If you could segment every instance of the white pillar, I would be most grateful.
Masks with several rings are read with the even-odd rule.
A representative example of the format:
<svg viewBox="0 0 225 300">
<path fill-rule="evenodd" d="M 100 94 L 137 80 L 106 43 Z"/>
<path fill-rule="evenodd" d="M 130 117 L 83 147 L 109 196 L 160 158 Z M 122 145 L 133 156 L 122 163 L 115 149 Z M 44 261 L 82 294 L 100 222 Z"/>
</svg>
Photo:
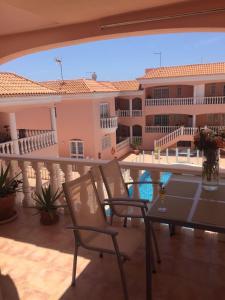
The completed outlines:
<svg viewBox="0 0 225 300">
<path fill-rule="evenodd" d="M 17 131 L 16 121 L 16 117 L 15 113 L 9 113 L 9 117 L 10 131 L 11 140 L 13 141 L 13 145 L 14 151 L 15 154 L 19 154 L 18 136 Z"/>
<path fill-rule="evenodd" d="M 130 117 L 132 117 L 132 99 L 129 99 L 129 107 Z"/>
<path fill-rule="evenodd" d="M 51 107 L 50 109 L 51 119 L 51 128 L 54 132 L 54 136 L 56 144 L 58 142 L 57 129 L 56 118 L 55 111 L 55 107 Z"/>
<path fill-rule="evenodd" d="M 192 122 L 192 127 L 194 127 L 195 129 L 196 125 L 196 115 L 191 116 L 193 117 Z"/>
</svg>

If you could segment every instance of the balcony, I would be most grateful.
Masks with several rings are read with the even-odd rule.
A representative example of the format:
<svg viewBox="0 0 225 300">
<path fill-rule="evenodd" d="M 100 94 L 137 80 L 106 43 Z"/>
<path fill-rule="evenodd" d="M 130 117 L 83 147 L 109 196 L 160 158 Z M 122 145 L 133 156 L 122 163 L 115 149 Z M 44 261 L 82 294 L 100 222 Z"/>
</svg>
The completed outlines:
<svg viewBox="0 0 225 300">
<path fill-rule="evenodd" d="M 115 259 L 105 254 L 103 260 L 99 259 L 97 254 L 82 249 L 79 251 L 77 284 L 75 288 L 70 286 L 72 262 L 73 258 L 73 242 L 72 233 L 65 228 L 65 224 L 70 224 L 70 218 L 61 211 L 60 216 L 60 223 L 51 227 L 44 227 L 39 224 L 39 216 L 34 214 L 33 210 L 25 209 L 21 206 L 33 205 L 31 194 L 32 190 L 38 189 L 46 178 L 42 178 L 42 169 L 47 167 L 49 174 L 49 179 L 56 188 L 61 182 L 70 180 L 85 173 L 90 167 L 105 163 L 100 160 L 78 160 L 62 158 L 56 159 L 49 159 L 1 155 L 1 160 L 16 162 L 19 164 L 12 164 L 11 168 L 20 168 L 16 171 L 22 170 L 24 198 L 22 202 L 18 202 L 18 218 L 13 222 L 1 226 L 2 232 L 0 239 L 0 260 L 4 262 L 1 267 L 1 273 L 9 275 L 15 284 L 20 299 L 29 299 L 33 298 L 44 299 L 88 299 L 91 288 L 92 292 L 91 300 L 104 299 L 107 290 L 107 299 L 122 299 L 122 293 Z M 221 278 L 225 277 L 224 260 L 225 244 L 217 241 L 223 236 L 212 233 L 181 228 L 175 238 L 170 238 L 166 225 L 159 225 L 156 230 L 162 259 L 162 263 L 154 276 L 153 299 L 168 300 L 168 297 L 175 300 L 181 300 L 185 294 L 186 299 L 201 299 L 205 297 L 210 300 L 219 299 L 221 294 L 225 289 L 225 285 Z M 182 176 L 195 175 L 196 180 L 200 180 L 201 167 L 161 164 L 120 162 L 124 176 L 137 182 L 143 170 L 147 170 L 154 179 L 160 178 L 160 171 L 176 173 L 176 180 L 182 180 Z M 145 299 L 145 260 L 144 245 L 140 245 L 138 252 L 125 267 L 128 283 L 128 288 L 131 299 L 141 300 Z M 28 167 L 32 167 L 38 176 L 34 176 L 30 181 Z M 134 197 L 138 197 L 138 190 L 134 189 Z M 221 175 L 225 176 L 225 171 L 221 169 Z M 98 289 L 92 288 L 98 285 Z"/>
<path fill-rule="evenodd" d="M 181 126 L 145 126 L 145 132 L 148 133 L 170 133 L 174 131 L 180 127 Z"/>
<path fill-rule="evenodd" d="M 108 117 L 104 118 L 100 118 L 100 125 L 101 129 L 103 129 L 109 133 L 110 132 L 115 132 L 118 126 L 117 117 Z"/>
<path fill-rule="evenodd" d="M 214 105 L 225 104 L 225 96 L 217 96 L 215 97 L 199 97 L 193 98 L 195 97 L 181 98 L 172 98 L 152 99 L 146 99 L 145 102 L 145 106 L 170 106 L 193 105 Z"/>
<path fill-rule="evenodd" d="M 127 110 L 117 110 L 116 113 L 117 117 L 142 117 L 143 112 L 141 111 L 143 110 L 131 110 L 133 111 Z"/>
<path fill-rule="evenodd" d="M 55 137 L 55 132 L 52 130 L 40 130 L 22 129 L 24 130 L 19 129 L 18 131 L 18 135 L 19 137 L 17 141 L 18 141 L 19 153 L 22 155 L 30 153 L 34 151 L 42 149 L 53 145 L 56 144 Z M 8 154 L 13 155 L 14 153 L 14 141 L 6 141 L 8 142 L 0 143 L 0 153 L 3 154 Z"/>
</svg>

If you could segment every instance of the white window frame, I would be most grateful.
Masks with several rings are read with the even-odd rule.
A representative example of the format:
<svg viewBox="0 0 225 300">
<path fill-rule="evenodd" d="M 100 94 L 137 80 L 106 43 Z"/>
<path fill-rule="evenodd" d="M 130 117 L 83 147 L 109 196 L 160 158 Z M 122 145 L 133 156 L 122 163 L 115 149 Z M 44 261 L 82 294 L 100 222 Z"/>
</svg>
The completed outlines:
<svg viewBox="0 0 225 300">
<path fill-rule="evenodd" d="M 100 118 L 108 118 L 110 115 L 110 108 L 109 103 L 100 103 Z"/>
<path fill-rule="evenodd" d="M 101 140 L 102 150 L 103 150 L 107 149 L 111 147 L 111 137 L 110 135 L 106 135 L 104 136 L 103 136 Z"/>
<path fill-rule="evenodd" d="M 70 140 L 69 142 L 70 152 L 70 156 L 71 158 L 82 159 L 84 158 L 84 141 L 77 139 L 73 139 L 75 140 Z M 82 146 L 82 153 L 79 153 L 79 144 L 83 145 Z M 73 143 L 75 147 L 75 152 L 73 152 L 73 147 L 72 149 L 73 145 L 72 147 Z"/>
</svg>

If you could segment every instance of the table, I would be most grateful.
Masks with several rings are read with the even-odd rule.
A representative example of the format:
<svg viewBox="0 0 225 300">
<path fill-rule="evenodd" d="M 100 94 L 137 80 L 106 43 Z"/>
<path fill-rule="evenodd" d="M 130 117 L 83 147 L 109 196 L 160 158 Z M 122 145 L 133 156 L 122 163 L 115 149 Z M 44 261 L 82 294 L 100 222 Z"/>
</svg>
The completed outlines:
<svg viewBox="0 0 225 300">
<path fill-rule="evenodd" d="M 181 226 L 197 229 L 207 230 L 220 233 L 225 233 L 225 184 L 220 184 L 218 190 L 211 192 L 202 190 L 201 180 L 189 179 L 184 180 L 178 179 L 170 181 L 166 187 L 166 191 L 163 206 L 167 210 L 163 211 L 159 209 L 162 207 L 162 201 L 160 198 L 156 199 L 148 211 L 145 219 L 146 233 L 146 278 L 146 300 L 152 300 L 152 281 L 151 252 L 151 232 L 150 227 L 152 222 L 165 223 L 174 226 L 178 225 Z"/>
</svg>

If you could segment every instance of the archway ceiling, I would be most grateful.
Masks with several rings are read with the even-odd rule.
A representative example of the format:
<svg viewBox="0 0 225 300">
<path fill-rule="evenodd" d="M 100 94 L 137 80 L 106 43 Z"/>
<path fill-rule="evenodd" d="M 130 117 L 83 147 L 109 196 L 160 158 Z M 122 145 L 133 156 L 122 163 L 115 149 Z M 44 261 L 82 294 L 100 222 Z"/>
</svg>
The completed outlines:
<svg viewBox="0 0 225 300">
<path fill-rule="evenodd" d="M 225 0 L 116 0 L 0 0 L 0 63 L 27 54 L 43 50 L 96 40 L 123 37 L 131 35 L 138 35 L 168 32 L 201 31 L 225 31 Z"/>
<path fill-rule="evenodd" d="M 88 22 L 111 16 L 147 9 L 164 6 L 170 4 L 184 2 L 189 0 L 136 0 L 138 1 L 122 0 L 118 1 L 112 0 L 66 0 L 4 0 L 0 2 L 0 35 L 5 35 L 31 31 L 47 28 L 52 28 L 72 24 Z"/>
</svg>

